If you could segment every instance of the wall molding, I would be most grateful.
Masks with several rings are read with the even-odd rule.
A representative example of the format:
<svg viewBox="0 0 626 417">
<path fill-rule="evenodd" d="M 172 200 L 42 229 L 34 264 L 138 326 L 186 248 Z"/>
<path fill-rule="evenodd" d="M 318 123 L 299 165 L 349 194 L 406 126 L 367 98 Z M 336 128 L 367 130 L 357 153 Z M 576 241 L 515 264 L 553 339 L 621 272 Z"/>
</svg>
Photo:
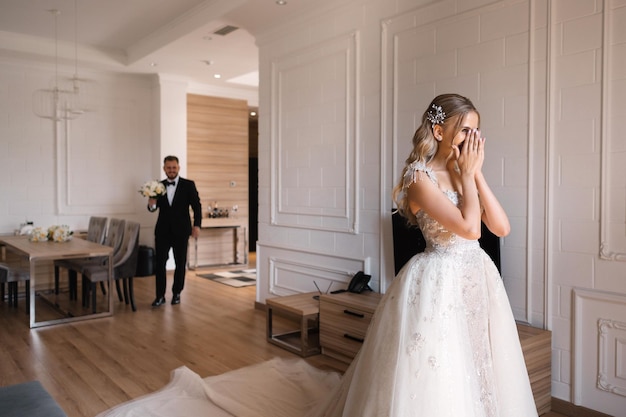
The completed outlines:
<svg viewBox="0 0 626 417">
<path fill-rule="evenodd" d="M 626 316 L 626 296 L 613 293 L 581 288 L 574 288 L 572 292 L 572 372 L 572 404 L 611 413 L 608 409 L 623 400 L 615 400 L 615 395 L 622 397 L 626 396 L 626 384 L 623 379 L 626 372 L 626 364 L 623 359 L 626 351 L 626 322 L 619 320 Z M 588 359 L 597 357 L 597 361 Z"/>
<path fill-rule="evenodd" d="M 144 105 L 153 98 L 154 90 L 159 88 L 153 76 L 99 73 L 89 77 L 97 83 L 98 108 L 75 119 L 49 122 L 51 141 L 51 169 L 54 185 L 52 210 L 59 216 L 82 216 L 103 213 L 110 215 L 127 215 L 145 207 L 143 199 L 137 192 L 142 183 L 163 172 L 150 170 L 151 165 L 160 167 L 160 158 L 153 159 L 154 107 Z"/>
<path fill-rule="evenodd" d="M 626 385 L 617 385 L 613 383 L 613 374 L 618 378 L 624 380 L 626 376 L 626 366 L 621 359 L 625 357 L 626 351 L 626 323 L 620 321 L 608 319 L 599 319 L 598 322 L 599 346 L 598 345 L 599 353 L 598 358 L 599 366 L 596 387 L 601 390 L 614 394 L 626 397 Z M 615 372 L 612 373 L 610 367 L 613 364 Z"/>
<path fill-rule="evenodd" d="M 89 197 L 90 193 L 94 193 L 96 189 L 102 189 L 105 194 L 109 189 L 98 184 L 93 184 L 93 189 L 85 189 L 85 185 L 75 184 L 74 179 L 81 179 L 80 170 L 75 166 L 86 161 L 77 161 L 78 157 L 72 153 L 72 148 L 77 147 L 75 142 L 79 135 L 73 135 L 73 127 L 82 122 L 79 120 L 53 121 L 53 128 L 55 132 L 56 172 L 56 206 L 58 215 L 84 215 L 105 212 L 112 214 L 119 214 L 130 213 L 134 211 L 134 203 L 131 198 L 135 194 L 125 193 L 125 197 L 116 199 L 117 203 L 95 202 L 90 202 Z M 101 166 L 100 159 L 94 154 L 84 158 L 94 158 L 85 164 L 94 168 L 99 167 L 104 170 Z M 142 184 L 138 182 L 137 189 Z M 104 182 L 108 181 L 103 178 Z"/>
<path fill-rule="evenodd" d="M 360 144 L 358 108 L 360 94 L 359 85 L 360 61 L 358 57 L 360 45 L 359 32 L 355 31 L 335 37 L 292 54 L 274 59 L 271 64 L 271 119 L 270 123 L 271 165 L 274 169 L 270 173 L 270 221 L 271 225 L 358 234 L 359 230 L 358 194 L 360 190 L 359 169 L 360 160 L 359 156 Z M 331 107 L 336 105 L 333 116 L 335 120 L 329 121 L 329 130 L 331 123 L 339 124 L 343 132 L 343 142 L 341 146 L 344 159 L 328 165 L 329 169 L 335 168 L 343 170 L 343 183 L 337 186 L 337 202 L 334 206 L 325 203 L 324 199 L 314 200 L 319 205 L 288 202 L 284 194 L 289 191 L 288 183 L 303 180 L 294 178 L 287 164 L 294 162 L 298 164 L 298 158 L 286 154 L 297 149 L 289 149 L 285 144 L 295 144 L 299 141 L 298 133 L 306 137 L 307 129 L 305 112 L 318 110 L 322 107 Z M 325 102 L 326 97 L 320 98 L 320 103 L 308 103 L 300 108 L 301 114 L 294 113 L 293 103 L 287 103 L 282 99 L 290 82 L 304 88 L 315 88 L 310 85 L 301 85 L 297 72 L 316 66 L 326 70 L 311 75 L 311 81 L 319 83 L 318 87 L 327 89 L 325 93 L 332 93 L 328 89 L 334 80 L 325 80 L 324 76 L 333 76 L 332 69 L 326 66 L 327 61 L 333 61 L 343 67 L 343 72 L 336 73 L 341 78 L 334 83 L 340 90 L 335 101 Z M 305 140 L 298 150 L 303 151 L 314 149 L 316 145 Z M 299 192 L 308 188 L 312 200 L 316 189 L 297 183 Z M 316 144 L 321 147 L 338 144 L 332 142 Z M 325 132 L 318 132 L 321 137 Z"/>
<path fill-rule="evenodd" d="M 318 291 L 313 282 L 314 280 L 321 290 L 326 291 L 329 287 L 331 291 L 344 288 L 354 274 L 360 270 L 371 275 L 371 257 L 356 257 L 344 256 L 303 248 L 291 247 L 284 245 L 257 243 L 258 252 L 257 263 L 262 258 L 261 264 L 268 266 L 268 295 L 282 296 L 309 291 Z"/>
<path fill-rule="evenodd" d="M 614 33 L 613 26 L 620 26 L 610 18 L 615 15 L 610 13 L 614 0 L 604 0 L 602 5 L 603 21 L 602 94 L 601 125 L 601 186 L 600 241 L 599 256 L 605 260 L 626 262 L 626 221 L 624 212 L 611 214 L 615 207 L 614 201 L 622 201 L 626 195 L 626 184 L 623 177 L 623 168 L 616 163 L 619 157 L 611 155 L 620 146 L 615 144 L 621 139 L 623 148 L 626 144 L 626 140 L 619 125 L 614 129 L 613 124 L 620 123 L 615 119 L 621 119 L 621 115 L 614 115 L 612 111 L 612 104 L 617 100 L 623 102 L 626 97 L 617 97 L 618 93 L 625 90 L 615 88 L 612 67 L 615 60 L 614 53 L 615 46 L 612 37 Z M 619 180 L 624 184 L 615 183 Z M 622 219 L 616 217 L 621 215 Z"/>
<path fill-rule="evenodd" d="M 269 256 L 269 279 L 270 293 L 279 296 L 302 292 L 302 288 L 292 284 L 303 283 L 317 285 L 322 292 L 333 291 L 345 286 L 344 284 L 354 275 L 350 268 L 341 267 L 335 268 L 323 266 L 315 262 L 295 261 L 287 258 Z M 368 263 L 364 260 L 352 260 L 359 263 L 363 266 Z M 318 290 L 316 286 L 312 291 Z M 361 266 L 361 270 L 366 269 Z"/>
</svg>

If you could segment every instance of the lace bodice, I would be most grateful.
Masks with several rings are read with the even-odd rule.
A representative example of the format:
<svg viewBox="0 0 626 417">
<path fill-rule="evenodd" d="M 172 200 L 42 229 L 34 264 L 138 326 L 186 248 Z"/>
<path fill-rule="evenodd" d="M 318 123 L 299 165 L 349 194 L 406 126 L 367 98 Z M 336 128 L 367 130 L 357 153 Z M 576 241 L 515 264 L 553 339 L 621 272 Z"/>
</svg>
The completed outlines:
<svg viewBox="0 0 626 417">
<path fill-rule="evenodd" d="M 420 209 L 417 213 L 415 213 L 418 225 L 423 235 L 428 247 L 439 248 L 448 247 L 456 243 L 460 243 L 467 242 L 467 240 L 456 235 L 446 229 L 426 212 Z M 433 171 L 422 162 L 414 161 L 408 168 L 404 180 L 404 186 L 406 187 L 419 178 L 422 172 L 436 185 L 438 185 L 438 181 Z M 450 200 L 454 204 L 458 207 L 462 203 L 462 198 L 457 192 L 450 190 L 441 190 Z"/>
</svg>

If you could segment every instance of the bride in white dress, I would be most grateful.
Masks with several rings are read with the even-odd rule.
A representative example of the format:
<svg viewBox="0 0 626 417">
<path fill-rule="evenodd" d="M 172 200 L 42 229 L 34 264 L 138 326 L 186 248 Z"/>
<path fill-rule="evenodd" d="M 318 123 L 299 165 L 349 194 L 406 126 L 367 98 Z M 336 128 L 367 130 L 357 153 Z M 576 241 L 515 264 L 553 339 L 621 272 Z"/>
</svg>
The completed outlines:
<svg viewBox="0 0 626 417">
<path fill-rule="evenodd" d="M 307 415 L 312 416 L 377 417 L 536 417 L 537 413 L 511 309 L 499 272 L 488 255 L 478 245 L 482 221 L 495 235 L 504 236 L 511 230 L 507 216 L 486 182 L 482 172 L 485 141 L 479 132 L 480 115 L 469 99 L 455 94 L 445 94 L 435 98 L 429 106 L 413 139 L 413 149 L 394 194 L 399 212 L 420 228 L 427 243 L 425 252 L 415 255 L 397 275 L 378 307 L 361 350 L 331 396 Z"/>
</svg>

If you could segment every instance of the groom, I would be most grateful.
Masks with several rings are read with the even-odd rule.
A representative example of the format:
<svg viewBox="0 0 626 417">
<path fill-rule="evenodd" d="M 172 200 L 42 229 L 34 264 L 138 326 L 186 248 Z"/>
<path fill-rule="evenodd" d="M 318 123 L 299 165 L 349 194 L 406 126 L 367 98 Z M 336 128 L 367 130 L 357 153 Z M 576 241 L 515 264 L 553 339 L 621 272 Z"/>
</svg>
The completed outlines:
<svg viewBox="0 0 626 417">
<path fill-rule="evenodd" d="M 156 281 L 156 298 L 152 304 L 153 307 L 158 307 L 165 303 L 166 281 L 166 265 L 170 248 L 173 252 L 175 264 L 174 281 L 172 287 L 172 296 L 171 305 L 180 304 L 180 295 L 184 286 L 189 236 L 199 237 L 202 215 L 202 210 L 199 195 L 194 182 L 179 176 L 179 159 L 175 156 L 165 156 L 163 169 L 168 179 L 161 182 L 165 185 L 167 193 L 157 198 L 150 198 L 148 202 L 148 211 L 153 212 L 159 209 L 158 219 L 155 227 L 156 265 L 155 271 Z M 193 211 L 193 228 L 191 221 L 189 211 L 190 206 Z"/>
</svg>

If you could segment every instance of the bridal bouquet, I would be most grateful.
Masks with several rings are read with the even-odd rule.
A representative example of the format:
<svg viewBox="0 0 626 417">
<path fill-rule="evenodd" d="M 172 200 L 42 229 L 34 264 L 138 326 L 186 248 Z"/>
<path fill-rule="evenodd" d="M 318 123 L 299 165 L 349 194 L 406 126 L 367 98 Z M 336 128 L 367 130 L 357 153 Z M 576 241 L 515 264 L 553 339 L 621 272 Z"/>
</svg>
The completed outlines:
<svg viewBox="0 0 626 417">
<path fill-rule="evenodd" d="M 167 193 L 164 185 L 159 181 L 154 180 L 146 182 L 140 189 L 139 193 L 145 197 L 152 198 L 157 198 Z"/>
</svg>

